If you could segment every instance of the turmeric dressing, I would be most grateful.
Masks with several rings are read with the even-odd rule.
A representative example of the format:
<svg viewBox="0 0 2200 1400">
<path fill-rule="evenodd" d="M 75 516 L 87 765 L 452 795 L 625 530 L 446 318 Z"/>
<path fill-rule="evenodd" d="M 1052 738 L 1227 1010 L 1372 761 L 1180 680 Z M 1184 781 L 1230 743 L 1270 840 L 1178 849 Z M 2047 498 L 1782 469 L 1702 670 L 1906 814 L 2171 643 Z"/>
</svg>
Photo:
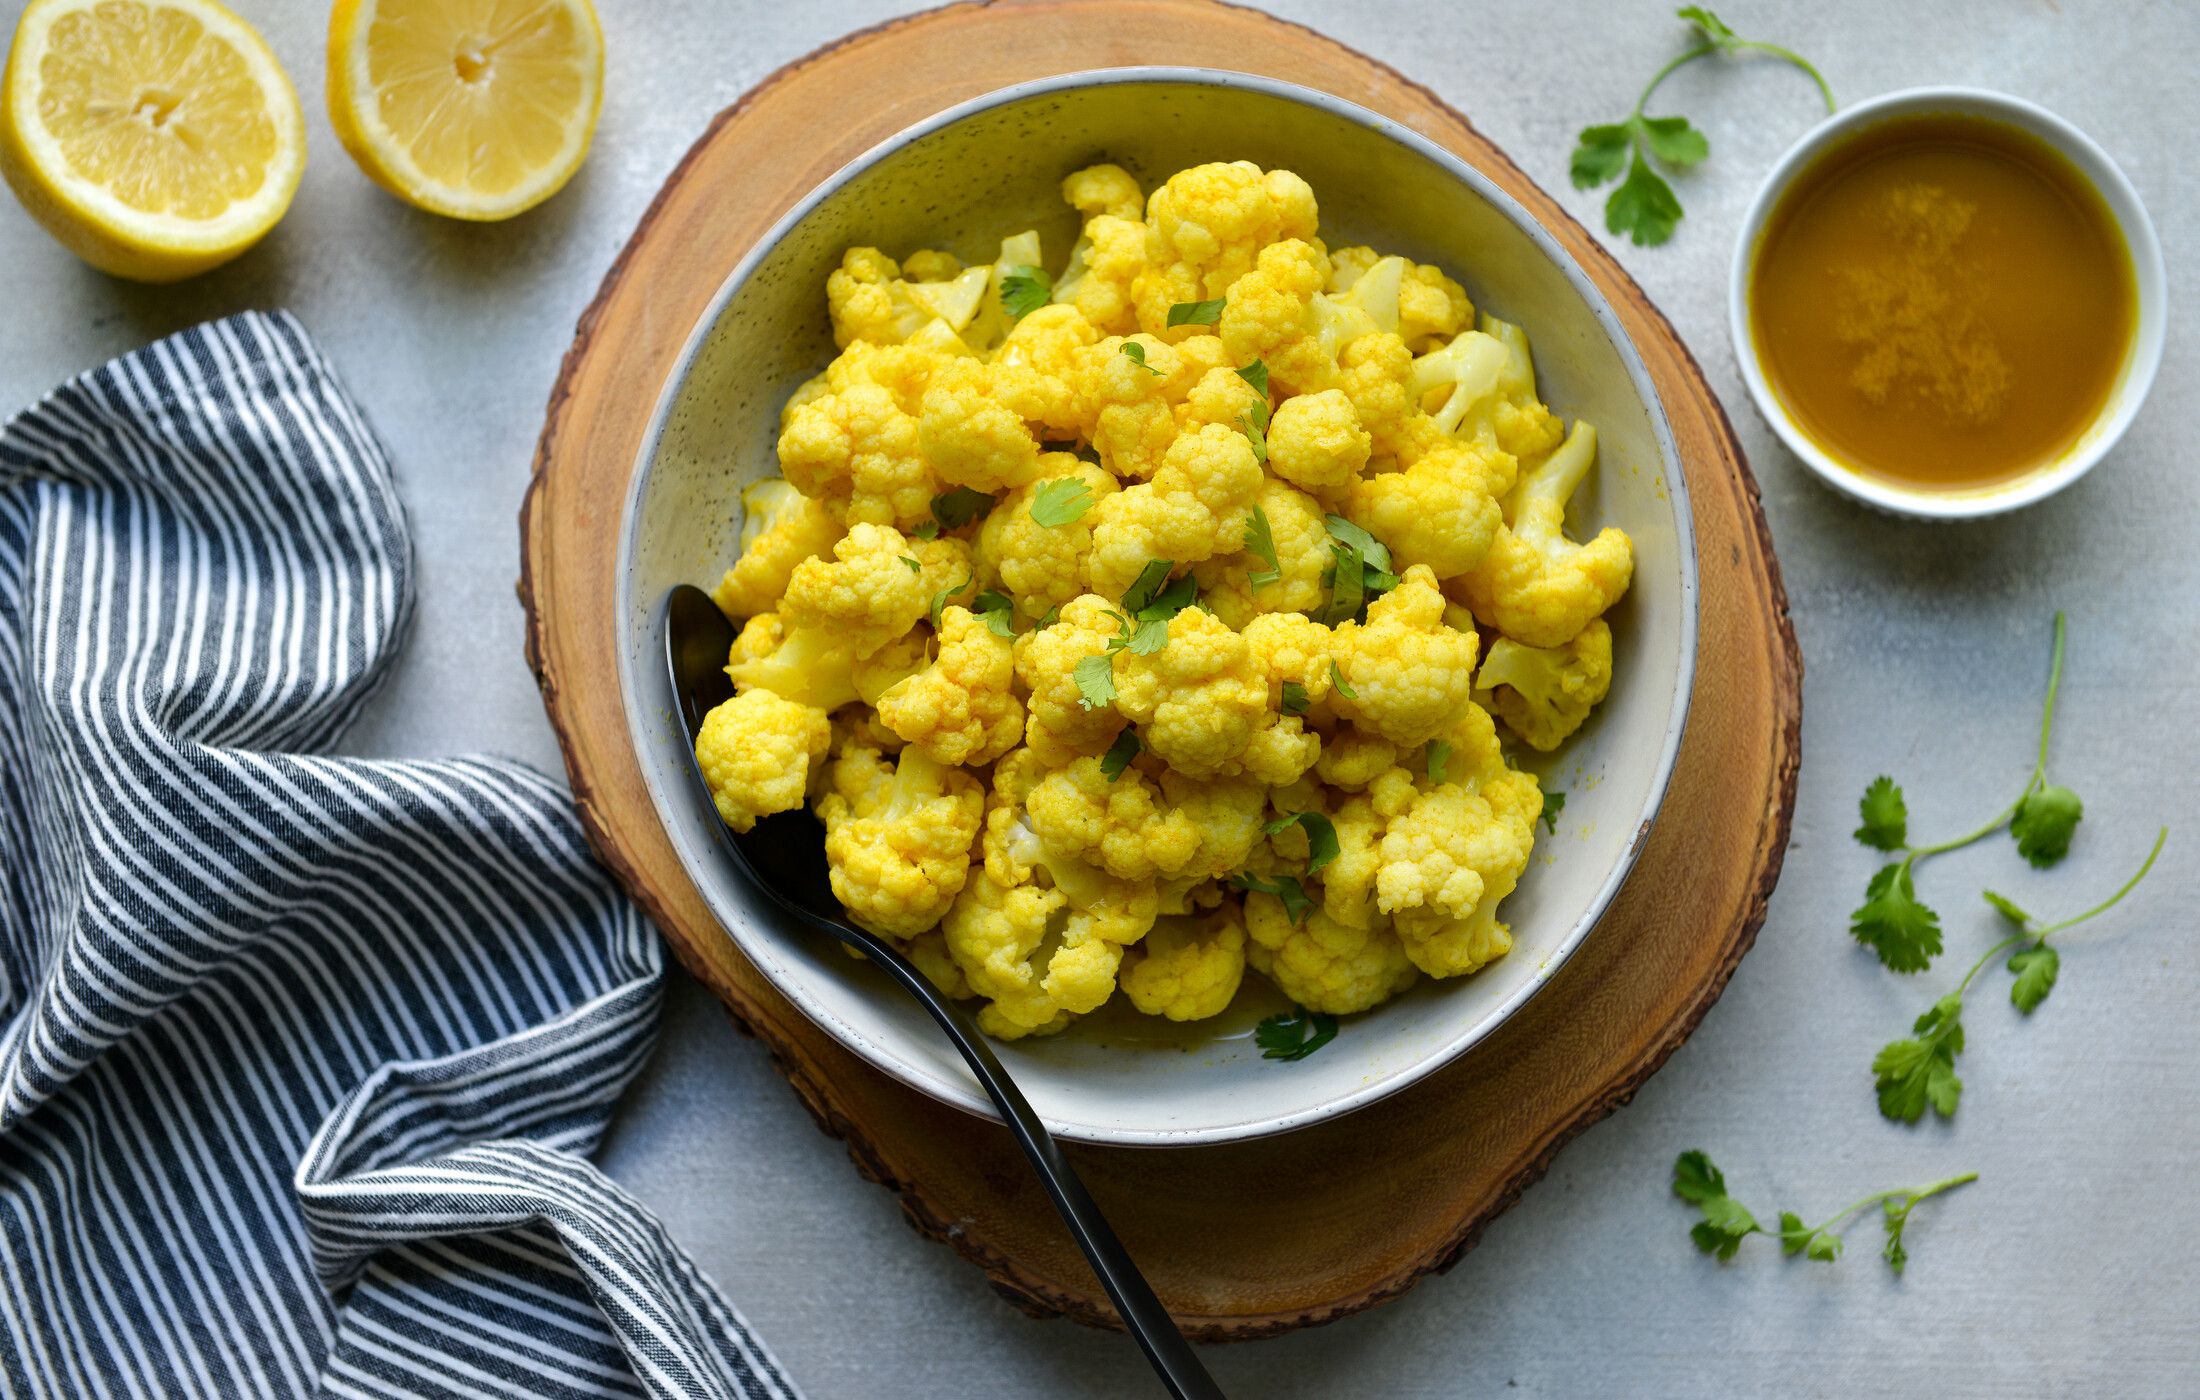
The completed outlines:
<svg viewBox="0 0 2200 1400">
<path fill-rule="evenodd" d="M 1850 468 L 1916 489 L 1969 490 L 2000 484 L 2052 465 L 2100 418 L 2125 364 L 2137 320 L 2135 282 L 2129 251 L 2106 204 L 2074 167 L 2044 144 L 2011 126 L 1975 118 L 1931 115 L 1891 120 L 1831 152 L 1797 178 L 1768 222 L 1754 257 L 1749 296 L 1753 336 L 1765 378 L 1803 431 Z"/>
</svg>

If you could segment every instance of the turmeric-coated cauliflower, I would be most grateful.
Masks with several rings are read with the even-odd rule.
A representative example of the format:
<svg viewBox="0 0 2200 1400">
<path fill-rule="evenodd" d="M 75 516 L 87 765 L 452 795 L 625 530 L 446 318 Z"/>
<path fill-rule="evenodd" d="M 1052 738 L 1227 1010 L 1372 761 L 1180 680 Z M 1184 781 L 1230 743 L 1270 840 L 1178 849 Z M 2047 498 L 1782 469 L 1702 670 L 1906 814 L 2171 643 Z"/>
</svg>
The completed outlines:
<svg viewBox="0 0 2200 1400">
<path fill-rule="evenodd" d="M 1023 733 L 1024 708 L 1013 692 L 1014 669 L 1012 645 L 964 607 L 948 606 L 941 615 L 938 657 L 924 670 L 897 683 L 878 697 L 876 707 L 881 721 L 896 734 L 942 764 L 971 766 L 987 764 L 1017 745 Z"/>
<path fill-rule="evenodd" d="M 1025 617 L 1036 619 L 1083 593 L 1086 561 L 1092 547 L 1092 515 L 1090 506 L 1073 521 L 1045 526 L 1032 512 L 1041 492 L 1054 482 L 1073 481 L 1083 484 L 1086 501 L 1093 504 L 1117 492 L 1116 479 L 1101 468 L 1064 452 L 1043 455 L 1034 481 L 1007 494 L 987 516 L 977 535 L 977 558 L 984 575 L 1002 589 Z M 1055 487 L 1056 494 L 1069 488 Z"/>
<path fill-rule="evenodd" d="M 1334 559 L 1322 505 L 1304 492 L 1273 477 L 1263 483 L 1256 502 L 1259 518 L 1249 516 L 1241 550 L 1202 561 L 1193 567 L 1203 605 L 1232 627 L 1246 629 L 1255 617 L 1267 614 L 1299 614 L 1319 610 L 1329 595 L 1324 575 Z M 1261 520 L 1265 520 L 1275 555 L 1275 569 L 1253 552 L 1253 536 Z"/>
<path fill-rule="evenodd" d="M 1334 388 L 1289 398 L 1274 414 L 1267 435 L 1270 471 L 1304 490 L 1326 497 L 1334 497 L 1353 483 L 1368 463 L 1372 439 L 1361 425 L 1350 398 L 1342 389 Z"/>
<path fill-rule="evenodd" d="M 817 627 L 790 629 L 778 613 L 763 613 L 749 619 L 735 639 L 725 670 L 740 692 L 763 691 L 824 712 L 854 702 L 860 695 L 854 676 L 856 659 L 846 642 Z"/>
<path fill-rule="evenodd" d="M 1132 289 L 1146 262 L 1147 230 L 1141 219 L 1145 200 L 1131 177 L 1118 166 L 1103 164 L 1075 172 L 1063 180 L 1062 195 L 1085 219 L 1062 276 L 1054 282 L 1053 301 L 1075 307 L 1084 320 L 1104 334 L 1126 334 L 1138 329 Z"/>
<path fill-rule="evenodd" d="M 1499 499 L 1515 484 L 1515 459 L 1490 443 L 1445 441 L 1400 471 L 1380 473 L 1353 481 L 1343 510 L 1346 516 L 1385 542 L 1400 565 L 1426 565 L 1438 580 L 1454 577 L 1474 567 L 1487 552 L 1502 519 Z"/>
<path fill-rule="evenodd" d="M 1344 1014 L 1367 1010 L 1397 995 L 1413 983 L 1419 975 L 1395 933 L 1380 919 L 1363 928 L 1339 923 L 1321 909 L 1309 911 L 1301 923 L 1293 923 L 1278 900 L 1266 894 L 1250 894 L 1245 901 L 1248 962 L 1300 1006 L 1310 1011 Z"/>
<path fill-rule="evenodd" d="M 1486 554 L 1474 568 L 1450 582 L 1456 597 L 1468 605 L 1476 617 L 1516 641 L 1535 647 L 1563 647 L 1624 594 L 1633 577 L 1632 541 L 1623 532 L 1607 526 L 1585 545 L 1568 540 L 1563 529 L 1567 503 L 1596 460 L 1595 429 L 1578 422 L 1562 446 L 1541 462 L 1525 470 L 1509 501 L 1508 524 L 1499 528 Z"/>
<path fill-rule="evenodd" d="M 1165 559 L 1183 565 L 1203 560 L 1240 541 L 1263 480 L 1262 470 L 1245 435 L 1216 423 L 1184 432 L 1171 443 L 1151 481 L 1136 484 L 1100 501 L 1094 508 L 1093 547 L 1087 566 L 1090 589 L 1105 597 L 1120 598 L 1152 559 Z"/>
<path fill-rule="evenodd" d="M 1119 627 L 1109 601 L 1086 593 L 1068 602 L 1052 624 L 1020 636 L 1015 645 L 1016 672 L 1027 691 L 1026 745 L 1052 767 L 1063 767 L 1078 756 L 1098 756 L 1106 751 L 1127 722 L 1111 705 L 1088 704 L 1076 677 L 1077 666 L 1088 658 L 1105 657 Z"/>
<path fill-rule="evenodd" d="M 1397 587 L 1368 606 L 1366 623 L 1346 622 L 1335 628 L 1332 649 L 1343 683 L 1331 691 L 1330 702 L 1341 716 L 1401 747 L 1414 747 L 1440 735 L 1458 720 L 1470 704 L 1477 637 L 1452 628 L 1443 621 L 1444 599 L 1429 568 L 1418 564 L 1406 571 Z"/>
<path fill-rule="evenodd" d="M 1249 161 L 1193 166 L 1170 177 L 1148 200 L 1146 264 L 1132 284 L 1139 326 L 1146 332 L 1166 340 L 1182 339 L 1192 328 L 1167 326 L 1171 306 L 1221 298 L 1253 267 L 1264 248 L 1281 240 L 1309 240 L 1315 237 L 1319 214 L 1312 190 L 1300 176 L 1281 170 L 1265 172 Z"/>
<path fill-rule="evenodd" d="M 742 553 L 713 591 L 713 598 L 729 618 L 745 619 L 775 608 L 796 565 L 828 551 L 845 534 L 845 527 L 826 504 L 804 496 L 783 478 L 770 478 L 747 487 L 742 493 L 743 519 L 740 541 Z"/>
<path fill-rule="evenodd" d="M 1114 656 L 1115 707 L 1138 726 L 1146 750 L 1178 772 L 1199 779 L 1242 770 L 1244 751 L 1267 709 L 1267 687 L 1244 638 L 1205 610 L 1188 607 L 1167 622 L 1167 642 L 1146 656 L 1127 648 Z"/>
<path fill-rule="evenodd" d="M 1507 727 L 1529 746 L 1543 752 L 1553 751 L 1583 725 L 1593 707 L 1605 698 L 1612 679 L 1612 643 L 1609 625 L 1600 618 L 1563 646 L 1539 649 L 1502 637 L 1492 643 L 1477 675 L 1477 688 L 1490 692 L 1490 706 Z"/>
<path fill-rule="evenodd" d="M 803 803 L 811 766 L 824 757 L 831 740 L 831 726 L 824 712 L 761 690 L 750 690 L 720 704 L 707 713 L 696 740 L 696 758 L 720 816 L 736 831 L 747 832 L 763 816 L 799 808 Z"/>
<path fill-rule="evenodd" d="M 859 522 L 834 547 L 832 562 L 815 558 L 803 561 L 792 572 L 778 611 L 791 629 L 816 629 L 836 639 L 856 657 L 865 657 L 904 633 L 926 613 L 928 600 L 922 584 L 923 563 L 911 550 L 911 542 L 891 527 Z"/>
<path fill-rule="evenodd" d="M 828 766 L 828 788 L 815 807 L 826 829 L 826 849 L 833 892 L 860 925 L 883 935 L 910 939 L 939 922 L 965 884 L 982 816 L 985 792 L 974 777 L 939 763 L 912 744 L 890 764 L 876 749 L 849 742 Z"/>
<path fill-rule="evenodd" d="M 1222 1013 L 1236 995 L 1246 966 L 1246 933 L 1242 914 L 1227 905 L 1204 915 L 1164 915 L 1129 956 L 1120 978 L 1123 990 L 1140 1012 L 1180 1022 L 1206 1019 Z"/>
</svg>

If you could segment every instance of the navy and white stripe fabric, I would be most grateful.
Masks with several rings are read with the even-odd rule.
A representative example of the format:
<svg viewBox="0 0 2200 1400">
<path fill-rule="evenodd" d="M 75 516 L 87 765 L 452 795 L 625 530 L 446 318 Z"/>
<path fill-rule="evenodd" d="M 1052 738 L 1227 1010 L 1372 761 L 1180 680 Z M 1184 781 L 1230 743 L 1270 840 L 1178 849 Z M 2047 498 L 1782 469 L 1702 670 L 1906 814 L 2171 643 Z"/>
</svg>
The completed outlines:
<svg viewBox="0 0 2200 1400">
<path fill-rule="evenodd" d="M 296 321 L 250 314 L 185 332 L 79 378 L 0 428 L 0 1202 L 0 1397 L 513 1396 L 789 1397 L 795 1393 L 764 1349 L 647 1212 L 587 1163 L 617 1096 L 647 1055 L 660 999 L 661 949 L 653 933 L 594 863 L 558 786 L 509 761 L 386 762 L 327 756 L 388 671 L 410 615 L 412 570 L 406 526 L 383 450 Z"/>
</svg>

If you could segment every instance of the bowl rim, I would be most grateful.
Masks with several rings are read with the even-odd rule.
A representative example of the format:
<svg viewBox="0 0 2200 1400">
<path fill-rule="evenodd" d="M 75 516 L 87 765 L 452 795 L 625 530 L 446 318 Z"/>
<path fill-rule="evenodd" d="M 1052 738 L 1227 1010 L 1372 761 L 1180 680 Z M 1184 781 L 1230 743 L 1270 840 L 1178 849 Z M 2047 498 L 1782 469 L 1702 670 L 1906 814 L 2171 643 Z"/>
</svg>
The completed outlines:
<svg viewBox="0 0 2200 1400">
<path fill-rule="evenodd" d="M 1798 138 L 1771 168 L 1746 210 L 1731 255 L 1728 283 L 1728 330 L 1740 373 L 1761 417 L 1819 479 L 1851 498 L 1891 514 L 1933 522 L 1980 519 L 2023 508 L 2055 494 L 2090 472 L 2118 444 L 2150 392 L 2165 351 L 2167 308 L 2166 270 L 2157 231 L 2135 188 L 2113 158 L 2078 127 L 2043 106 L 2010 94 L 1964 85 L 1926 85 L 1886 92 L 1827 116 Z M 2106 410 L 2060 462 L 2012 481 L 1970 491 L 1932 492 L 1883 481 L 1846 466 L 1802 430 L 1772 389 L 1757 355 L 1747 298 L 1758 245 L 1771 214 L 1798 177 L 1831 148 L 1873 123 L 1936 110 L 2003 123 L 2040 140 L 2067 160 L 2100 195 L 2124 240 L 2134 271 L 2135 321 L 2129 357 Z"/>
<path fill-rule="evenodd" d="M 1296 1110 L 1203 1127 L 1126 1127 L 1041 1113 L 1050 1133 L 1065 1141 L 1123 1147 L 1203 1146 L 1273 1136 L 1363 1108 L 1426 1078 L 1489 1036 L 1546 986 L 1599 923 L 1642 852 L 1670 785 L 1691 706 L 1698 641 L 1698 561 L 1689 487 L 1664 404 L 1632 338 L 1607 299 L 1575 259 L 1516 199 L 1464 159 L 1398 122 L 1328 92 L 1260 75 L 1204 67 L 1141 65 L 1064 73 L 1008 85 L 950 106 L 882 140 L 832 173 L 775 221 L 728 274 L 692 327 L 653 408 L 622 503 L 616 563 L 615 621 L 620 698 L 638 756 L 649 752 L 659 718 L 647 687 L 657 668 L 638 665 L 627 630 L 636 624 L 633 569 L 643 497 L 675 403 L 718 319 L 766 256 L 811 212 L 855 177 L 922 138 L 986 111 L 1056 92 L 1098 86 L 1154 84 L 1231 87 L 1323 110 L 1400 144 L 1434 163 L 1497 209 L 1538 247 L 1585 302 L 1617 353 L 1650 420 L 1676 533 L 1681 641 L 1665 734 L 1632 836 L 1566 936 L 1521 987 L 1471 1024 L 1401 1067 L 1366 1078 L 1351 1092 Z M 920 1093 L 981 1118 L 1001 1121 L 989 1099 L 966 1076 L 937 1077 L 896 1056 L 876 1038 L 814 1001 L 777 955 L 777 935 L 753 925 L 739 909 L 723 907 L 700 877 L 696 889 L 716 922 L 765 978 L 801 1012 L 873 1067 Z M 708 833 L 696 834 L 692 794 L 667 792 L 644 759 L 639 766 L 657 816 L 684 870 L 697 871 L 713 848 Z M 651 599 L 645 617 L 657 626 L 663 604 Z"/>
</svg>

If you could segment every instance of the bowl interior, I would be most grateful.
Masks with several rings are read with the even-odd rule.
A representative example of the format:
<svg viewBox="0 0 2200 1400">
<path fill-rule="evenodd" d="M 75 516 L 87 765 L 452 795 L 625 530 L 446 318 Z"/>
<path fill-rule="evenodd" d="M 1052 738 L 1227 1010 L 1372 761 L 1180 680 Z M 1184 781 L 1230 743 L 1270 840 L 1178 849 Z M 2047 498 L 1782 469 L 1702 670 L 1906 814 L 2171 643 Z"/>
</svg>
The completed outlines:
<svg viewBox="0 0 2200 1400">
<path fill-rule="evenodd" d="M 1199 161 L 1244 159 L 1294 169 L 1313 184 L 1331 247 L 1363 242 L 1444 266 L 1482 307 L 1529 328 L 1544 398 L 1566 419 L 1585 417 L 1600 429 L 1601 467 L 1576 503 L 1576 527 L 1617 524 L 1634 536 L 1636 586 L 1611 616 L 1619 649 L 1612 695 L 1586 729 L 1546 766 L 1545 784 L 1569 795 L 1556 835 L 1544 833 L 1528 873 L 1504 909 L 1517 941 L 1513 953 L 1471 979 L 1423 984 L 1372 1014 L 1349 1019 L 1334 1044 L 1302 1062 L 1263 1061 L 1241 1017 L 1231 1036 L 1194 1045 L 1105 1043 L 1077 1033 L 1007 1047 L 1011 1068 L 1056 1132 L 1080 1140 L 1157 1145 L 1221 1140 L 1283 1130 L 1376 1098 L 1428 1072 L 1488 1032 L 1549 977 L 1609 902 L 1662 793 L 1684 718 L 1694 647 L 1694 563 L 1684 483 L 1649 379 L 1600 296 L 1516 205 L 1466 166 L 1396 125 L 1345 103 L 1267 80 L 1184 70 L 1122 70 L 1029 84 L 957 109 L 861 159 L 794 212 L 730 280 L 666 392 L 622 528 L 621 679 L 633 732 L 658 810 L 711 908 L 748 957 L 804 1011 L 879 1067 L 930 1094 L 983 1113 L 984 1101 L 924 1014 L 876 973 L 780 920 L 715 859 L 659 662 L 658 605 L 673 583 L 711 583 L 736 555 L 740 487 L 772 472 L 780 404 L 833 356 L 822 286 L 846 246 L 869 243 L 897 257 L 919 247 L 946 247 L 969 261 L 988 261 L 1001 235 L 1036 226 L 1050 267 L 1059 268 L 1076 228 L 1056 189 L 1063 174 L 1102 159 L 1120 163 L 1146 186 Z"/>
</svg>

